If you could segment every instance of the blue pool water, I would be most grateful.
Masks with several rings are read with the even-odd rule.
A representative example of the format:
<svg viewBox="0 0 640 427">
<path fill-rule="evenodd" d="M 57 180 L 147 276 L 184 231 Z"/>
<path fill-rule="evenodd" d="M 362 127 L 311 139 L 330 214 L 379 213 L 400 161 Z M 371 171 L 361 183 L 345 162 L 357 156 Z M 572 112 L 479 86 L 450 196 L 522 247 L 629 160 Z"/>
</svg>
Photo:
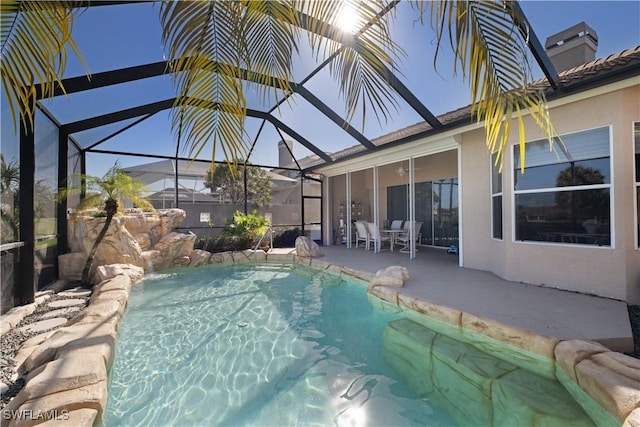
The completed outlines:
<svg viewBox="0 0 640 427">
<path fill-rule="evenodd" d="M 445 414 L 414 393 L 383 360 L 381 354 L 383 331 L 386 324 L 401 317 L 373 307 L 368 301 L 365 287 L 319 271 L 284 265 L 234 265 L 207 267 L 151 276 L 132 288 L 127 311 L 121 323 L 115 361 L 110 373 L 109 398 L 104 426 L 219 425 L 237 426 L 354 425 L 456 425 Z"/>
</svg>

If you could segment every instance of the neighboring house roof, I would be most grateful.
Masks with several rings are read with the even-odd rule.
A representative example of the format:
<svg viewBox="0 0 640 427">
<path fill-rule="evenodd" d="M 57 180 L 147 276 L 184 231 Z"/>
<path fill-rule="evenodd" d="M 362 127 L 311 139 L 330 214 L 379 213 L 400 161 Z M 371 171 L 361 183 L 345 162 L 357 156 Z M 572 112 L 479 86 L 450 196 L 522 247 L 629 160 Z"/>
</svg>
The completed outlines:
<svg viewBox="0 0 640 427">
<path fill-rule="evenodd" d="M 132 177 L 147 184 L 151 184 L 166 178 L 174 178 L 176 170 L 176 160 L 172 159 L 167 159 L 158 161 L 125 168 L 121 168 L 123 172 Z M 207 171 L 210 167 L 210 163 L 206 163 L 194 162 L 182 160 L 178 160 L 177 165 L 179 172 L 180 178 L 193 179 L 204 179 Z"/>
<path fill-rule="evenodd" d="M 147 184 L 151 184 L 167 178 L 174 179 L 176 168 L 176 160 L 172 159 L 168 159 L 159 161 L 147 163 L 122 169 L 123 172 L 132 177 Z M 177 163 L 180 179 L 204 180 L 208 171 L 211 166 L 210 162 L 178 160 Z M 297 180 L 266 170 L 264 170 L 272 182 L 276 181 L 281 182 L 297 182 Z"/>
<path fill-rule="evenodd" d="M 147 163 L 121 169 L 128 175 L 148 185 L 167 179 L 172 184 L 175 178 L 176 162 L 173 158 L 159 161 Z M 299 180 L 267 170 L 263 169 L 270 181 L 272 195 L 274 204 L 284 204 L 295 195 L 299 197 Z M 203 203 L 230 203 L 229 199 L 202 186 L 198 188 L 188 188 L 183 185 L 179 184 L 178 193 L 178 198 L 180 202 Z M 182 160 L 178 160 L 177 164 L 180 180 L 190 180 L 202 182 L 210 168 L 210 162 L 194 162 Z M 175 197 L 175 187 L 167 187 L 151 194 L 146 198 L 153 201 L 172 201 Z"/>
<path fill-rule="evenodd" d="M 541 79 L 533 82 L 528 86 L 533 90 L 543 89 L 546 93 L 547 100 L 555 99 L 584 90 L 604 85 L 632 76 L 640 74 L 640 45 L 618 53 L 563 71 L 559 73 L 560 89 L 554 90 L 547 79 Z M 424 136 L 434 130 L 425 120 L 370 140 L 373 144 L 379 147 L 392 143 L 408 142 Z M 437 117 L 447 130 L 458 126 L 472 123 L 471 104 L 464 107 L 451 111 Z M 332 159 L 336 161 L 354 157 L 371 151 L 362 145 L 356 145 L 334 153 L 329 153 Z M 308 169 L 324 165 L 324 161 L 314 154 L 298 161 L 303 169 Z"/>
<path fill-rule="evenodd" d="M 217 194 L 205 193 L 187 188 L 178 188 L 178 198 L 180 202 L 188 201 L 186 202 L 205 203 L 215 203 L 219 202 L 219 197 Z M 145 198 L 152 201 L 160 201 L 164 200 L 169 201 L 173 201 L 175 194 L 175 188 L 165 188 L 165 189 L 155 192 Z"/>
</svg>

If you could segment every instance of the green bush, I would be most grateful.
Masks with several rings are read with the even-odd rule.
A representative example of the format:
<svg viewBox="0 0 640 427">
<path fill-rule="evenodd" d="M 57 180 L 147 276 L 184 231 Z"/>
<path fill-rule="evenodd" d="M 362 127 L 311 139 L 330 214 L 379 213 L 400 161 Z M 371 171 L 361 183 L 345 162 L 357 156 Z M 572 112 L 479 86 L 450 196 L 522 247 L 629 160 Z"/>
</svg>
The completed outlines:
<svg viewBox="0 0 640 427">
<path fill-rule="evenodd" d="M 210 239 L 205 237 L 198 237 L 195 242 L 194 245 L 194 249 L 207 250 L 206 248 L 208 244 Z"/>
<path fill-rule="evenodd" d="M 239 251 L 253 248 L 263 234 L 266 230 L 269 224 L 267 220 L 255 212 L 246 215 L 240 212 L 236 211 L 233 218 L 226 221 L 226 226 L 219 237 L 204 237 L 198 238 L 195 244 L 195 249 L 202 249 L 212 253 L 231 251 Z M 302 235 L 300 227 L 281 229 L 278 232 L 274 233 L 273 240 L 274 247 L 293 247 L 298 236 Z M 269 241 L 268 237 L 264 241 Z"/>
<path fill-rule="evenodd" d="M 226 220 L 226 225 L 222 233 L 223 237 L 234 238 L 240 242 L 251 242 L 255 239 L 258 239 L 266 230 L 269 224 L 268 220 L 262 216 L 258 215 L 255 210 L 250 214 L 245 214 L 239 211 L 235 211 L 233 218 Z"/>
<path fill-rule="evenodd" d="M 205 250 L 211 253 L 216 253 L 230 251 L 238 251 L 254 247 L 253 246 L 253 241 L 233 236 L 227 236 L 221 235 L 217 237 L 203 238 L 198 239 L 194 245 L 194 249 L 200 249 Z"/>
</svg>

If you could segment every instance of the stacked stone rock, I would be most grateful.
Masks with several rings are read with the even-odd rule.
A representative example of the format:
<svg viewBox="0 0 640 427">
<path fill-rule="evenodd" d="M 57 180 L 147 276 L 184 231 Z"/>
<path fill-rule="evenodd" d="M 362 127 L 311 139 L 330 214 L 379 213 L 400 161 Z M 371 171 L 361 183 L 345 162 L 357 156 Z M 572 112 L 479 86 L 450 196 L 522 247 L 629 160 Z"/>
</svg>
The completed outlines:
<svg viewBox="0 0 640 427">
<path fill-rule="evenodd" d="M 162 270 L 173 267 L 190 265 L 196 237 L 194 233 L 181 233 L 173 231 L 183 222 L 186 215 L 182 209 L 170 209 L 149 213 L 138 210 L 132 210 L 124 215 L 115 217 L 98 249 L 94 261 L 94 266 L 114 264 L 127 264 L 141 267 L 145 272 Z M 79 280 L 90 250 L 104 224 L 105 219 L 86 215 L 79 215 L 69 220 L 68 239 L 71 252 L 58 257 L 60 279 Z"/>
<path fill-rule="evenodd" d="M 140 280 L 145 272 L 140 267 L 131 266 L 119 270 L 122 274 L 106 279 L 94 287 L 88 307 L 61 328 L 48 334 L 39 335 L 25 342 L 15 358 L 19 375 L 25 376 L 25 387 L 2 411 L 10 415 L 8 426 L 39 424 L 39 416 L 53 418 L 47 422 L 54 425 L 90 426 L 102 418 L 107 402 L 107 373 L 112 361 L 118 325 L 127 303 L 132 282 Z"/>
<path fill-rule="evenodd" d="M 324 254 L 317 243 L 309 238 L 305 236 L 299 236 L 295 242 L 295 247 L 297 255 L 303 257 L 316 257 L 323 256 Z"/>
<path fill-rule="evenodd" d="M 405 295 L 399 288 L 403 286 L 402 267 L 391 266 L 376 273 L 370 280 L 369 292 L 389 304 L 406 313 L 408 318 L 435 331 L 481 348 L 496 349 L 489 353 L 544 377 L 557 380 L 581 404 L 591 399 L 596 405 L 585 404 L 583 408 L 597 425 L 622 425 L 626 427 L 640 427 L 640 360 L 614 351 L 596 342 L 577 340 L 561 340 L 543 335 L 426 300 Z"/>
</svg>

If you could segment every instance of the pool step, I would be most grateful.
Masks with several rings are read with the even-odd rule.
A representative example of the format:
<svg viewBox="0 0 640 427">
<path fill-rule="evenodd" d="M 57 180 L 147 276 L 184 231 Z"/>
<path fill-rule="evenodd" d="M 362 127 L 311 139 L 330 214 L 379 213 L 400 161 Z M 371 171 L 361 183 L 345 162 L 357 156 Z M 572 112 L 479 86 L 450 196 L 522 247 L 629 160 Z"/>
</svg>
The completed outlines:
<svg viewBox="0 0 640 427">
<path fill-rule="evenodd" d="M 383 341 L 382 354 L 384 359 L 395 371 L 399 373 L 412 390 L 422 396 L 433 392 L 433 384 L 431 380 L 432 362 L 430 355 L 431 345 L 437 334 L 430 330 L 416 323 L 405 319 L 389 322 L 383 333 Z"/>
<path fill-rule="evenodd" d="M 566 396 L 567 392 L 559 382 L 547 379 L 520 368 L 499 379 L 492 384 L 493 415 L 494 425 L 550 425 L 584 427 L 595 425 L 576 401 Z"/>
<path fill-rule="evenodd" d="M 490 356 L 469 344 L 457 341 L 445 335 L 437 334 L 431 348 L 431 355 L 433 362 L 432 380 L 434 384 L 436 400 L 450 408 L 446 411 L 462 425 L 468 424 L 471 419 L 475 425 L 493 425 L 492 384 L 499 378 L 517 369 L 515 365 Z"/>
<path fill-rule="evenodd" d="M 389 323 L 385 328 L 383 340 L 383 357 L 402 377 L 413 390 L 436 404 L 462 425 L 492 425 L 499 426 L 522 425 L 574 426 L 594 426 L 593 422 L 573 399 L 560 383 L 531 373 L 514 365 L 488 355 L 470 344 L 457 341 L 447 336 L 435 332 L 408 319 L 401 319 Z"/>
</svg>

